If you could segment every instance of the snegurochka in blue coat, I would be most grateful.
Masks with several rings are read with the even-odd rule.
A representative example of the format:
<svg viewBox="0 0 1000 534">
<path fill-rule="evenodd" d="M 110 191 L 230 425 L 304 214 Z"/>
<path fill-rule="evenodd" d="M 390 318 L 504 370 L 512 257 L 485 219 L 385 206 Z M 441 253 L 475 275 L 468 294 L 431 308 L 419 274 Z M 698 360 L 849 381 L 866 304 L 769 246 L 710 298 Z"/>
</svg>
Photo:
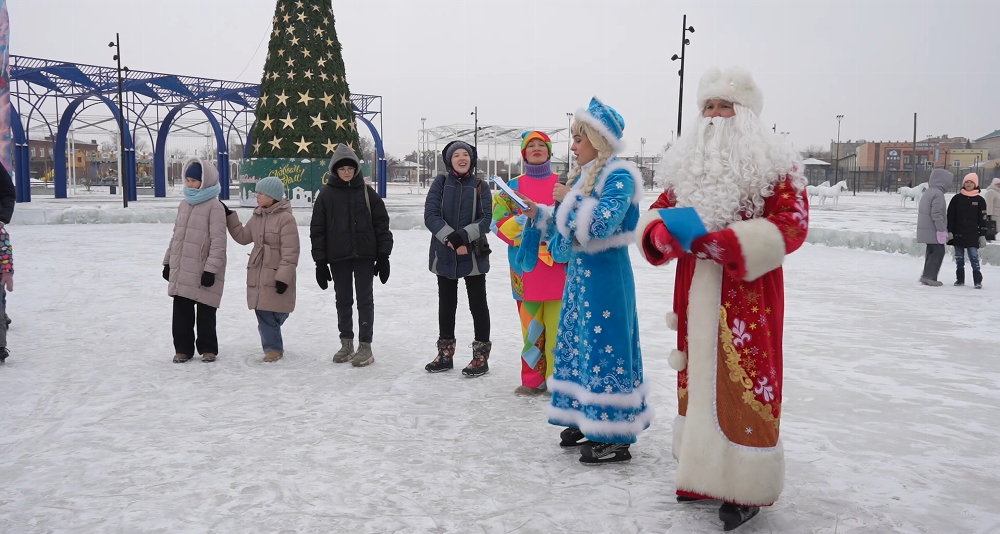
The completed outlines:
<svg viewBox="0 0 1000 534">
<path fill-rule="evenodd" d="M 644 384 L 633 273 L 627 247 L 634 242 L 642 189 L 641 175 L 634 165 L 613 157 L 621 150 L 624 121 L 614 109 L 593 98 L 588 108 L 577 111 L 571 130 L 578 165 L 570 174 L 568 185 L 557 184 L 554 190 L 555 206 L 536 205 L 525 198 L 530 208 L 526 212 L 532 222 L 522 239 L 522 246 L 544 240 L 556 261 L 568 263 L 556 348 L 554 374 L 547 384 L 553 400 L 547 411 L 550 424 L 567 427 L 561 434 L 562 447 L 582 446 L 580 461 L 587 465 L 630 460 L 629 446 L 649 424 L 654 413 L 647 403 L 647 388 Z"/>
</svg>

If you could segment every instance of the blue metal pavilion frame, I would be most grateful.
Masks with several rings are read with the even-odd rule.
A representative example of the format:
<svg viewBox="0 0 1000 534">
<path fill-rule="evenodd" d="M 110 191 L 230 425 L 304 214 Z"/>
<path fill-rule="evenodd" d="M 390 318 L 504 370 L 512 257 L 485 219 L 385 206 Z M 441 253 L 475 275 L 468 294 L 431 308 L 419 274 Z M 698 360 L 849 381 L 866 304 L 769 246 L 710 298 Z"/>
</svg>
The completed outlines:
<svg viewBox="0 0 1000 534">
<path fill-rule="evenodd" d="M 154 196 L 166 197 L 166 139 L 172 125 L 180 117 L 191 112 L 203 112 L 212 128 L 218 149 L 217 159 L 223 199 L 229 199 L 230 161 L 228 141 L 235 133 L 244 146 L 243 158 L 248 158 L 255 118 L 254 113 L 260 95 L 258 84 L 129 70 L 123 82 L 123 101 L 125 129 L 122 166 L 126 193 L 131 201 L 136 201 L 137 169 L 134 140 L 141 127 L 154 143 Z M 106 105 L 117 123 L 122 110 L 117 106 L 117 70 L 113 68 L 10 55 L 11 93 L 11 120 L 14 145 L 14 167 L 18 202 L 30 202 L 29 133 L 33 121 L 42 121 L 53 139 L 55 198 L 67 198 L 67 139 L 70 128 L 79 113 L 94 105 Z M 382 121 L 381 96 L 354 94 L 351 99 L 357 118 L 369 128 L 374 140 L 378 160 L 376 164 L 379 194 L 385 198 L 387 165 L 381 133 Z M 54 127 L 41 111 L 50 99 L 55 101 L 58 123 Z M 62 111 L 58 104 L 66 102 Z"/>
</svg>

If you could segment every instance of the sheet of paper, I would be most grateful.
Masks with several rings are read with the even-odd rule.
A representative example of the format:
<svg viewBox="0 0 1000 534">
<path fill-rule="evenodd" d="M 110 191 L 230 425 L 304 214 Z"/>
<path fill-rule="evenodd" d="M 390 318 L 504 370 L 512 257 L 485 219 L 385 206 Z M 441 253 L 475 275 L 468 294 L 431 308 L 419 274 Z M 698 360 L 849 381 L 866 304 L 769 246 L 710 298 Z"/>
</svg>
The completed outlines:
<svg viewBox="0 0 1000 534">
<path fill-rule="evenodd" d="M 522 209 L 528 209 L 528 205 L 523 202 L 518 194 L 499 176 L 492 176 L 491 178 L 497 185 L 503 193 L 504 193 L 508 196 Z"/>
<path fill-rule="evenodd" d="M 693 241 L 707 233 L 705 226 L 694 208 L 688 207 L 658 209 L 659 214 L 671 235 L 676 239 L 685 251 L 690 251 Z"/>
</svg>

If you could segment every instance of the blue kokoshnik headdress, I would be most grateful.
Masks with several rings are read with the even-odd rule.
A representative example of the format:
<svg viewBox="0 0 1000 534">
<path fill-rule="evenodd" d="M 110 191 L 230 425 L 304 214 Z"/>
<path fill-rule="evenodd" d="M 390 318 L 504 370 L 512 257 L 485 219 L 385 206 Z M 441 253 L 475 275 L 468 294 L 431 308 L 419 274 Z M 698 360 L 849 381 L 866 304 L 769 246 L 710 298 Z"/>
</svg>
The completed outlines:
<svg viewBox="0 0 1000 534">
<path fill-rule="evenodd" d="M 593 97 L 586 109 L 580 109 L 575 113 L 574 120 L 584 122 L 593 128 L 609 142 L 616 154 L 625 150 L 625 144 L 622 138 L 625 125 L 624 119 L 615 109 L 601 102 L 597 97 Z"/>
</svg>

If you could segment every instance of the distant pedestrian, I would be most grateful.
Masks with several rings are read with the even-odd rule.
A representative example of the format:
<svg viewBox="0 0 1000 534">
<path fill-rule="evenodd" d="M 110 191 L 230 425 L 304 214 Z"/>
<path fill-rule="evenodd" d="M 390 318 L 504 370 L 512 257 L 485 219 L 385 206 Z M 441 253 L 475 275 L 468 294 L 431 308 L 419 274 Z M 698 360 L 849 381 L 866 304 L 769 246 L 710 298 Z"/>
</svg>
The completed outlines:
<svg viewBox="0 0 1000 534">
<path fill-rule="evenodd" d="M 964 257 L 968 254 L 973 273 L 973 280 L 976 289 L 981 289 L 983 277 L 980 269 L 979 248 L 986 246 L 987 215 L 985 199 L 978 194 L 978 174 L 970 173 L 963 178 L 962 190 L 952 198 L 948 206 L 947 217 L 948 221 L 949 243 L 954 246 L 956 266 L 956 279 L 955 286 L 963 286 L 965 282 Z"/>
<path fill-rule="evenodd" d="M 943 169 L 934 169 L 930 175 L 928 189 L 920 198 L 918 210 L 917 233 L 917 242 L 926 245 L 924 269 L 919 280 L 921 284 L 937 287 L 943 285 L 937 278 L 945 256 L 945 244 L 948 240 L 948 234 L 946 210 L 944 195 L 952 186 L 954 178 L 953 174 Z"/>
</svg>

